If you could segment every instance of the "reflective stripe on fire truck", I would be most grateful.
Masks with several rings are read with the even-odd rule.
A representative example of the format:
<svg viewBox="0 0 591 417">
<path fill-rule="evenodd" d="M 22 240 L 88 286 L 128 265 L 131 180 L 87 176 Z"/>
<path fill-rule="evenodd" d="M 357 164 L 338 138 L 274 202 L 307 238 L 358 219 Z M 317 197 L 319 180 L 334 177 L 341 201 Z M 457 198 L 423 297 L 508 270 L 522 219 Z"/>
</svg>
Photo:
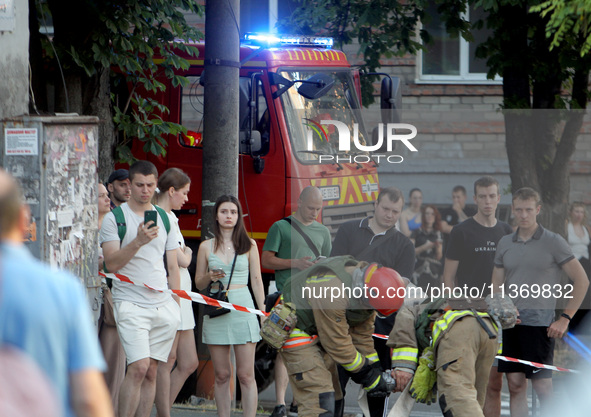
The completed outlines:
<svg viewBox="0 0 591 417">
<path fill-rule="evenodd" d="M 285 51 L 278 51 L 276 53 L 287 52 L 288 56 L 290 60 L 305 61 L 323 60 L 332 61 L 341 61 L 346 62 L 346 57 L 344 53 L 340 51 L 311 49 L 305 48 L 307 49 L 288 49 Z M 279 60 L 281 58 L 276 56 L 275 58 Z"/>
<path fill-rule="evenodd" d="M 330 206 L 350 204 L 365 202 L 371 202 L 377 199 L 379 192 L 377 174 L 368 174 L 346 177 L 315 179 L 311 179 L 311 185 L 318 187 L 336 186 L 340 187 L 340 195 L 338 200 L 330 200 L 326 202 L 326 206 Z"/>
</svg>

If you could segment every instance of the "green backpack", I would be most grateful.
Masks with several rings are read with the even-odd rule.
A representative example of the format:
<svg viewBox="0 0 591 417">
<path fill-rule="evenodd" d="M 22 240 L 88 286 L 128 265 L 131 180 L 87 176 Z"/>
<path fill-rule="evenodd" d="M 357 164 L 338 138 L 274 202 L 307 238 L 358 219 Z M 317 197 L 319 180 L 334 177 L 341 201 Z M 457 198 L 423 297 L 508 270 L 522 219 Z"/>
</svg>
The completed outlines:
<svg viewBox="0 0 591 417">
<path fill-rule="evenodd" d="M 124 215 L 121 206 L 116 206 L 112 211 L 115 217 L 116 223 L 118 229 L 118 233 L 121 243 L 124 238 L 126 233 L 126 224 Z M 163 209 L 158 206 L 154 206 L 160 215 L 167 234 L 170 232 L 170 224 L 168 216 L 164 209 Z"/>
<path fill-rule="evenodd" d="M 115 218 L 118 231 L 118 235 L 121 243 L 125 237 L 126 231 L 126 223 L 124 214 L 120 205 L 111 210 Z M 158 212 L 161 218 L 167 234 L 169 234 L 170 230 L 170 222 L 167 214 L 164 209 L 163 209 L 158 206 L 154 206 Z M 106 273 L 110 272 L 107 269 L 106 264 L 103 260 L 103 268 Z M 111 278 L 106 281 L 111 285 Z"/>
</svg>

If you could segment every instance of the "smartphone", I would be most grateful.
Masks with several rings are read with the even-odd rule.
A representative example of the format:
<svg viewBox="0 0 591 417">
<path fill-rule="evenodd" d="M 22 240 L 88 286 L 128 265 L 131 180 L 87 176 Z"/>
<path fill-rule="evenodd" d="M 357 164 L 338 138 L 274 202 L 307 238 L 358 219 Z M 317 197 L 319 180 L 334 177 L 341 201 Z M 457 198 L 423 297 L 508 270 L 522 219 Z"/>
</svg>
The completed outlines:
<svg viewBox="0 0 591 417">
<path fill-rule="evenodd" d="M 215 268 L 211 270 L 211 272 L 217 274 L 221 274 L 225 275 L 225 273 L 223 269 L 221 268 Z"/>
<path fill-rule="evenodd" d="M 148 210 L 144 212 L 144 224 L 146 224 L 150 221 L 153 221 L 149 228 L 155 227 L 157 224 L 157 211 L 155 210 Z"/>
<path fill-rule="evenodd" d="M 326 256 L 323 256 L 322 255 L 318 256 L 315 260 L 315 262 L 320 261 L 326 259 Z"/>
</svg>

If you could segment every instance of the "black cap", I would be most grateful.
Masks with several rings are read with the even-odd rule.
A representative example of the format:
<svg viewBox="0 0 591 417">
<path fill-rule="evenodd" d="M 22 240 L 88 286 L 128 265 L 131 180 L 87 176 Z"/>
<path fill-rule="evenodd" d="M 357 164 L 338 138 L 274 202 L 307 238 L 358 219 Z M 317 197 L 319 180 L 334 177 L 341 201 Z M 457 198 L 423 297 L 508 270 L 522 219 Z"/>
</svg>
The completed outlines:
<svg viewBox="0 0 591 417">
<path fill-rule="evenodd" d="M 124 169 L 119 169 L 115 171 L 109 176 L 107 184 L 113 183 L 114 181 L 118 180 L 120 181 L 125 180 L 129 178 L 129 174 L 128 170 Z"/>
</svg>

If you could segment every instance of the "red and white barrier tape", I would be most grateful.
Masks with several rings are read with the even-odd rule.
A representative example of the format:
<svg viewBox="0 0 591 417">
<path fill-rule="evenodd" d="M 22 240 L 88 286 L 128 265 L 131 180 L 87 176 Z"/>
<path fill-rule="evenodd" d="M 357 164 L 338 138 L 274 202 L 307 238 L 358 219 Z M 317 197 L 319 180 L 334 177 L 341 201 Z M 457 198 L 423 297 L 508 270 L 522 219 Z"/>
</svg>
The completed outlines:
<svg viewBox="0 0 591 417">
<path fill-rule="evenodd" d="M 542 369 L 546 369 L 554 371 L 566 372 L 575 373 L 579 373 L 579 371 L 565 368 L 528 361 L 523 360 L 504 356 L 497 355 L 496 358 L 504 361 L 525 364 L 537 368 Z M 376 338 L 387 340 L 388 336 L 380 334 L 372 334 Z"/>
<path fill-rule="evenodd" d="M 224 307 L 233 310 L 252 313 L 262 316 L 267 316 L 268 314 L 260 310 L 255 309 L 233 304 L 227 302 L 219 301 L 195 292 L 181 290 L 159 289 L 151 287 L 145 284 L 138 284 L 129 279 L 126 275 L 119 274 L 99 272 L 99 275 L 108 278 L 135 285 L 142 286 L 154 291 L 175 294 L 181 298 L 202 304 L 204 304 L 219 307 Z"/>
<path fill-rule="evenodd" d="M 157 289 L 144 284 L 137 284 L 124 275 L 120 274 L 98 272 L 100 276 L 117 280 L 135 285 L 141 285 L 154 291 L 171 293 L 188 300 L 199 303 L 219 307 L 224 307 L 233 310 L 252 313 L 263 316 L 269 315 L 263 311 L 213 299 L 195 292 L 181 290 Z M 509 362 L 520 363 L 542 369 L 564 372 L 578 373 L 580 371 L 532 362 L 499 355 L 495 358 Z M 373 334 L 374 337 L 387 340 L 388 336 L 380 334 Z"/>
<path fill-rule="evenodd" d="M 579 373 L 580 371 L 564 368 L 539 363 L 535 362 L 527 361 L 514 358 L 503 356 L 498 355 L 496 358 L 504 361 L 523 364 L 531 366 L 537 368 L 542 369 L 546 369 L 554 371 L 566 372 L 575 373 Z"/>
</svg>

